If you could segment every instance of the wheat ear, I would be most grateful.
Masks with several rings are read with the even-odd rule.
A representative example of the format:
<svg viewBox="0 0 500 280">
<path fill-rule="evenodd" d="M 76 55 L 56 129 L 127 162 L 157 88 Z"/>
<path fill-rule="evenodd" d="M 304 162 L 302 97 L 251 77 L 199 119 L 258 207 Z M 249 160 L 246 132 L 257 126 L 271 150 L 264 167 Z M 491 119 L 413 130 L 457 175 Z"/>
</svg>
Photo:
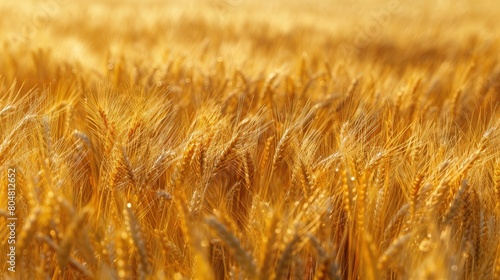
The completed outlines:
<svg viewBox="0 0 500 280">
<path fill-rule="evenodd" d="M 265 247 L 264 256 L 261 267 L 259 278 L 261 280 L 265 280 L 270 279 L 272 266 L 269 264 L 274 263 L 276 256 L 276 252 L 278 248 L 276 240 L 277 240 L 278 232 L 279 229 L 277 227 L 279 220 L 277 215 L 274 215 L 270 223 L 269 228 L 269 232 Z"/>
<path fill-rule="evenodd" d="M 256 263 L 252 256 L 241 246 L 240 240 L 229 231 L 224 224 L 221 223 L 216 217 L 210 217 L 205 220 L 208 225 L 212 228 L 221 239 L 229 248 L 233 254 L 236 259 L 238 263 L 245 271 L 249 277 L 253 279 L 258 273 Z"/>
<path fill-rule="evenodd" d="M 127 206 L 124 212 L 125 220 L 126 227 L 128 232 L 129 232 L 139 256 L 139 273 L 140 279 L 146 279 L 150 274 L 150 264 L 148 260 L 148 255 L 147 248 L 141 233 L 141 228 L 131 208 L 131 204 L 127 204 Z"/>
<path fill-rule="evenodd" d="M 275 152 L 273 159 L 272 166 L 272 170 L 276 169 L 278 165 L 284 157 L 286 148 L 287 148 L 291 139 L 291 131 L 290 129 L 286 129 L 286 130 L 282 136 L 276 147 Z"/>
<path fill-rule="evenodd" d="M 394 260 L 400 253 L 406 244 L 409 240 L 411 236 L 410 234 L 406 234 L 406 235 L 401 236 L 394 240 L 390 246 L 385 250 L 379 259 L 378 264 L 379 269 L 386 269 L 390 262 L 394 262 Z"/>
<path fill-rule="evenodd" d="M 298 244 L 300 240 L 300 236 L 296 234 L 295 234 L 293 238 L 289 241 L 282 252 L 282 254 L 278 261 L 273 279 L 286 279 L 284 278 L 289 268 L 294 256 L 293 255 L 297 245 Z"/>
</svg>

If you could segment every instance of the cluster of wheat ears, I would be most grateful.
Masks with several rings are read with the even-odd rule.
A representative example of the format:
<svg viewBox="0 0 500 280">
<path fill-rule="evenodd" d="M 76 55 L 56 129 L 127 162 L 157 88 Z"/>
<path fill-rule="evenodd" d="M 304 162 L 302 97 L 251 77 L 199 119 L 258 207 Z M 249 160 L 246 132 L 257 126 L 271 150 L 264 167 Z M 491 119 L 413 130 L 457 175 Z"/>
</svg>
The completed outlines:
<svg viewBox="0 0 500 280">
<path fill-rule="evenodd" d="M 500 279 L 500 108 L 500 69 L 496 64 L 500 44 L 493 34 L 470 35 L 453 29 L 453 17 L 429 20 L 444 25 L 420 36 L 399 34 L 402 24 L 395 15 L 381 34 L 347 58 L 337 47 L 353 38 L 321 29 L 306 17 L 296 21 L 303 25 L 288 30 L 270 22 L 250 23 L 238 18 L 252 6 L 230 7 L 203 18 L 186 16 L 164 19 L 159 14 L 141 15 L 128 26 L 121 26 L 127 17 L 98 21 L 84 21 L 94 9 L 79 17 L 68 2 L 65 14 L 54 15 L 37 33 L 14 47 L 4 44 L 0 64 L 0 221 L 3 226 L 7 220 L 7 169 L 17 169 L 16 210 L 16 273 L 7 271 L 8 228 L 0 226 L 0 268 L 3 279 L 475 279 Z M 174 22 L 179 25 L 156 24 L 149 18 Z M 424 22 L 408 27 L 424 31 Z M 191 46 L 200 50 L 186 53 L 180 50 Z M 69 30 L 80 30 L 70 40 Z M 139 54 L 149 49 L 153 55 Z M 76 51 L 76 58 L 65 55 Z M 476 18 L 471 11 L 470 23 Z"/>
</svg>

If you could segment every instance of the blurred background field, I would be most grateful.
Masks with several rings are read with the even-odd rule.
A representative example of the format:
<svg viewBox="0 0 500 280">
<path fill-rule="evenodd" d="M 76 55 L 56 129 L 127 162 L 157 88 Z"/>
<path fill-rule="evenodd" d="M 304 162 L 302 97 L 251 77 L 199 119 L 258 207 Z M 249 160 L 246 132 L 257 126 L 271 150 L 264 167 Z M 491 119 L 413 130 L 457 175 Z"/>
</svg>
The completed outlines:
<svg viewBox="0 0 500 280">
<path fill-rule="evenodd" d="M 59 60 L 79 63 L 104 75 L 109 59 L 117 60 L 124 54 L 131 64 L 135 62 L 164 63 L 171 56 L 182 56 L 194 63 L 209 64 L 222 56 L 231 66 L 250 67 L 270 71 L 290 67 L 304 54 L 309 55 L 311 60 L 349 63 L 351 71 L 363 71 L 360 65 L 368 61 L 372 67 L 390 66 L 396 68 L 404 67 L 409 61 L 425 64 L 431 63 L 436 69 L 445 62 L 454 63 L 487 53 L 491 62 L 498 57 L 492 50 L 498 46 L 498 23 L 499 5 L 492 1 L 405 1 L 401 0 L 383 1 L 247 1 L 243 0 L 181 1 L 75 1 L 62 0 L 29 1 L 24 0 L 15 2 L 3 1 L 0 5 L 3 15 L 1 20 L 3 49 L 15 52 L 19 50 L 40 48 L 46 50 L 53 48 L 50 55 Z M 347 49 L 351 60 L 345 62 Z"/>
</svg>

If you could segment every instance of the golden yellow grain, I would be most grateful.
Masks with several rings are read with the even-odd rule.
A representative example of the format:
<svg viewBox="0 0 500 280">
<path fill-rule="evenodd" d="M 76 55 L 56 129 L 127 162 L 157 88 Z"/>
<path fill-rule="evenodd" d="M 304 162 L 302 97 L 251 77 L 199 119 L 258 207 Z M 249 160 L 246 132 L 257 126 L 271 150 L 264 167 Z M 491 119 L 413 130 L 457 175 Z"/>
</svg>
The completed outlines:
<svg viewBox="0 0 500 280">
<path fill-rule="evenodd" d="M 275 136 L 270 136 L 266 141 L 264 146 L 261 163 L 260 170 L 265 170 L 267 164 L 268 164 L 270 156 L 271 146 L 274 140 Z"/>
<path fill-rule="evenodd" d="M 175 169 L 175 171 L 172 176 L 171 183 L 173 186 L 177 186 L 181 183 L 184 178 L 184 173 L 192 157 L 195 152 L 197 146 L 197 142 L 195 140 L 191 140 L 185 148 L 182 154 L 182 156 L 177 163 Z"/>
<path fill-rule="evenodd" d="M 342 169 L 342 188 L 343 200 L 344 208 L 349 217 L 352 218 L 353 204 L 353 182 L 356 178 L 352 176 L 347 168 Z"/>
<path fill-rule="evenodd" d="M 324 0 L 267 3 L 263 0 L 247 1 L 160 1 L 54 1 L 48 6 L 33 0 L 0 4 L 3 24 L 0 28 L 0 216 L 10 218 L 15 193 L 16 237 L 16 274 L 9 273 L 6 260 L 0 263 L 4 278 L 51 279 L 273 279 L 487 279 L 499 276 L 500 154 L 498 72 L 497 59 L 500 47 L 500 29 L 495 28 L 500 4 L 479 0 L 472 6 L 426 0 L 413 3 L 379 0 L 329 4 Z M 0 235 L 9 236 L 10 228 L 2 225 Z M 0 253 L 7 257 L 10 247 L 2 246 Z"/>
<path fill-rule="evenodd" d="M 410 192 L 410 211 L 411 219 L 414 220 L 415 218 L 416 213 L 416 209 L 418 202 L 418 196 L 421 185 L 424 177 L 424 173 L 420 171 L 416 176 L 413 182 Z"/>
</svg>

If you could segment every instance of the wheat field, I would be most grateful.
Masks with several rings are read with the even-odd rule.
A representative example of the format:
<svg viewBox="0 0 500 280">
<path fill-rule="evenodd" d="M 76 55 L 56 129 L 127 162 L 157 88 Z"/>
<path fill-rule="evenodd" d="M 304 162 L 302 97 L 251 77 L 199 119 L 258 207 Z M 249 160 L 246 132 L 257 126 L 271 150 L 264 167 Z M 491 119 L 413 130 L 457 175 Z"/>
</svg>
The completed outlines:
<svg viewBox="0 0 500 280">
<path fill-rule="evenodd" d="M 494 1 L 320 0 L 257 0 L 117 1 L 22 0 L 0 2 L 0 38 L 0 271 L 2 279 L 457 279 L 500 279 L 500 23 L 500 4 Z"/>
</svg>

